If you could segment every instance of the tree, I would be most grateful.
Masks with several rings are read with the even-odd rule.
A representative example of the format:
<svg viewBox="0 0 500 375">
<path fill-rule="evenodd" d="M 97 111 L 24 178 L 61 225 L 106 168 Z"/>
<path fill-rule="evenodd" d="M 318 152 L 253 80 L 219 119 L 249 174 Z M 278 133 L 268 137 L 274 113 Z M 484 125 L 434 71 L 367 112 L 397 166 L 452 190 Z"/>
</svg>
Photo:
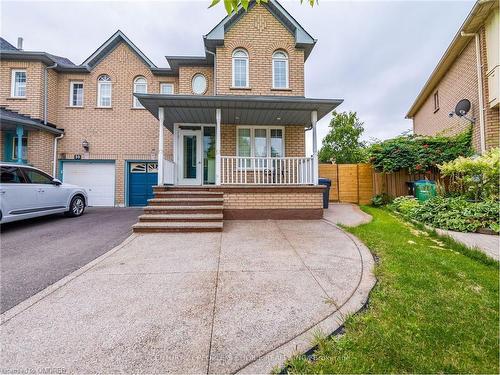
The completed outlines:
<svg viewBox="0 0 500 375">
<path fill-rule="evenodd" d="M 230 14 L 234 13 L 238 10 L 240 6 L 247 10 L 250 2 L 252 0 L 223 0 L 224 5 L 227 13 Z M 311 7 L 318 3 L 318 0 L 306 0 L 310 5 Z M 220 0 L 212 0 L 211 5 L 208 7 L 210 8 L 216 5 L 222 1 Z M 267 3 L 269 1 L 267 0 L 255 0 L 257 4 L 263 3 Z M 305 0 L 300 0 L 301 5 L 304 1 Z"/>
<path fill-rule="evenodd" d="M 343 112 L 341 113 L 333 112 L 331 121 L 329 126 L 330 128 L 329 132 L 323 140 L 322 145 L 318 157 L 321 162 L 334 162 L 340 164 L 345 164 L 365 162 L 367 159 L 367 155 L 364 142 L 359 140 L 364 131 L 363 123 L 358 118 L 356 112 Z"/>
</svg>

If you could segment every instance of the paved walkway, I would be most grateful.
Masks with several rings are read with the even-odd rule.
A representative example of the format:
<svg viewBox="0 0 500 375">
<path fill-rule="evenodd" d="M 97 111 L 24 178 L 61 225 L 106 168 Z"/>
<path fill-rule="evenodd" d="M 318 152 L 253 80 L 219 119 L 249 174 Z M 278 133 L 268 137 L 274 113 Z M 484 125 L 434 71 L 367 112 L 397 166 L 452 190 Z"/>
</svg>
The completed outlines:
<svg viewBox="0 0 500 375">
<path fill-rule="evenodd" d="M 142 372 L 159 373 L 197 373 L 268 372 L 292 354 L 307 351 L 315 331 L 332 332 L 341 325 L 346 315 L 360 310 L 376 280 L 372 274 L 373 257 L 359 241 L 324 220 L 313 221 L 225 221 L 224 233 L 168 234 L 132 235 L 121 245 L 80 270 L 3 314 L 1 338 L 3 371 L 61 371 L 83 373 Z"/>
<path fill-rule="evenodd" d="M 500 260 L 500 237 L 497 235 L 491 235 L 476 233 L 468 233 L 458 232 L 440 229 L 435 229 L 438 234 L 450 236 L 455 240 L 471 248 L 475 248 L 483 252 L 487 255 L 496 260 Z"/>
<path fill-rule="evenodd" d="M 352 227 L 367 223 L 371 221 L 372 217 L 361 210 L 358 205 L 354 204 L 344 203 L 330 203 L 329 208 L 324 210 L 324 218 L 329 221 L 335 224 L 339 224 Z"/>
</svg>

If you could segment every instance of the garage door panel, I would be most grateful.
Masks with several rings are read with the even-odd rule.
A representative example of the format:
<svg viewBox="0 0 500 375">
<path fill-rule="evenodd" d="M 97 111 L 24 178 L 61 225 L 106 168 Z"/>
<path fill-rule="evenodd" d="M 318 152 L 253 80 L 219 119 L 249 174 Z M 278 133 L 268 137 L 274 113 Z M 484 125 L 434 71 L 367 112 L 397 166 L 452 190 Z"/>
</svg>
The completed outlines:
<svg viewBox="0 0 500 375">
<path fill-rule="evenodd" d="M 115 163 L 103 163 L 81 162 L 74 163 L 70 162 L 63 165 L 63 182 L 73 184 L 83 187 L 87 192 L 90 206 L 114 206 L 115 200 Z"/>
</svg>

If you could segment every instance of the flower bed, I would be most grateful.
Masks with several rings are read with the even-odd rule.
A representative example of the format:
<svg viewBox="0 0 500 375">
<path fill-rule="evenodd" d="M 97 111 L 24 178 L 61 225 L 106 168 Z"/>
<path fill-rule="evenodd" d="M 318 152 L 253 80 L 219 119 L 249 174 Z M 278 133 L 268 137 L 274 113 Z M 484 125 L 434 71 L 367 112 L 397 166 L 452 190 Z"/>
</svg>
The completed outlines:
<svg viewBox="0 0 500 375">
<path fill-rule="evenodd" d="M 498 233 L 500 229 L 499 219 L 500 211 L 498 201 L 471 202 L 462 197 L 444 197 L 438 196 L 422 203 L 412 197 L 398 197 L 387 207 L 401 214 L 408 219 L 413 220 L 438 228 L 462 232 L 478 232 L 486 229 Z"/>
</svg>

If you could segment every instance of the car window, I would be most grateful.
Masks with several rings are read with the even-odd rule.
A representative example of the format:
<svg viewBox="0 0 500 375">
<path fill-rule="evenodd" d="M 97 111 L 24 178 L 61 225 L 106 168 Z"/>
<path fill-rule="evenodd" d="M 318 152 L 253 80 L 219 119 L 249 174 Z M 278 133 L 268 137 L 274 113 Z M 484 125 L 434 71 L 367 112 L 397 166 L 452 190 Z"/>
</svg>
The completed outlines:
<svg viewBox="0 0 500 375">
<path fill-rule="evenodd" d="M 1 174 L 0 181 L 2 183 L 26 183 L 25 179 L 19 168 L 14 166 L 4 166 L 0 167 L 0 176 Z"/>
<path fill-rule="evenodd" d="M 26 177 L 28 181 L 28 183 L 39 184 L 52 184 L 52 178 L 43 172 L 32 169 L 26 168 L 22 168 L 23 172 Z"/>
</svg>

